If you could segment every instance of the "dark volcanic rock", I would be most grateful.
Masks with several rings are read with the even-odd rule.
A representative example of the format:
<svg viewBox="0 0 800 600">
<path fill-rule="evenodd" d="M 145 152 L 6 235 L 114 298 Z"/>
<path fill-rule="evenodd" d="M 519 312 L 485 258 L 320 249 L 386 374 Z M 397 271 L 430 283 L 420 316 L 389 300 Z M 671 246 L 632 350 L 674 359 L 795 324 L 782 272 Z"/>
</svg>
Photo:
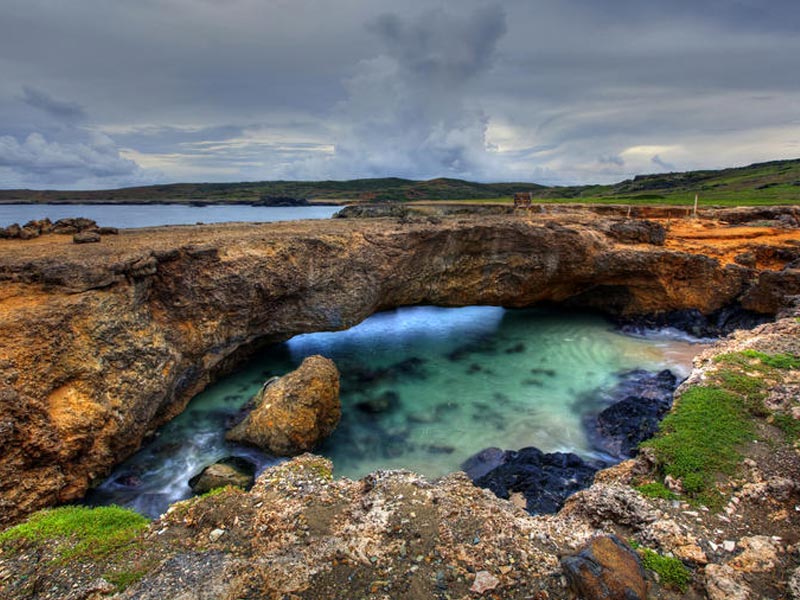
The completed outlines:
<svg viewBox="0 0 800 600">
<path fill-rule="evenodd" d="M 630 397 L 607 408 L 598 415 L 595 421 L 596 427 L 595 446 L 607 453 L 617 458 L 626 458 L 636 454 L 639 444 L 653 436 L 658 430 L 659 423 L 670 409 L 670 403 L 638 397 Z"/>
<path fill-rule="evenodd" d="M 636 454 L 638 445 L 655 434 L 661 420 L 671 408 L 674 391 L 678 385 L 677 377 L 667 369 L 657 373 L 637 369 L 621 374 L 619 384 L 605 396 L 615 402 L 597 414 L 586 417 L 584 421 L 588 436 L 595 448 L 618 459 L 626 458 Z"/>
<path fill-rule="evenodd" d="M 19 238 L 21 230 L 22 229 L 18 223 L 14 223 L 4 228 L 0 228 L 0 239 L 12 239 Z"/>
<path fill-rule="evenodd" d="M 572 591 L 581 598 L 596 600 L 646 600 L 648 587 L 645 577 L 645 573 L 638 557 L 630 548 L 615 536 L 602 536 L 591 540 L 578 554 L 563 558 L 561 563 Z"/>
<path fill-rule="evenodd" d="M 591 485 L 595 473 L 604 465 L 597 461 L 589 462 L 572 453 L 544 453 L 536 448 L 530 447 L 515 451 L 506 451 L 501 464 L 483 475 L 473 480 L 477 486 L 489 489 L 498 496 L 507 499 L 511 493 L 522 493 L 527 500 L 526 509 L 530 514 L 553 513 L 560 509 L 566 499 L 574 493 Z M 497 459 L 493 449 L 489 449 L 490 454 L 483 459 L 470 458 L 464 466 L 474 472 L 480 472 L 480 463 Z M 478 456 L 488 451 L 484 450 Z"/>
<path fill-rule="evenodd" d="M 728 305 L 706 316 L 697 309 L 685 309 L 634 317 L 627 317 L 620 320 L 622 330 L 633 333 L 641 333 L 648 330 L 655 330 L 669 327 L 683 331 L 697 338 L 711 338 L 720 337 L 729 334 L 738 329 L 751 329 L 771 320 L 769 315 L 747 310 L 738 305 Z"/>
</svg>

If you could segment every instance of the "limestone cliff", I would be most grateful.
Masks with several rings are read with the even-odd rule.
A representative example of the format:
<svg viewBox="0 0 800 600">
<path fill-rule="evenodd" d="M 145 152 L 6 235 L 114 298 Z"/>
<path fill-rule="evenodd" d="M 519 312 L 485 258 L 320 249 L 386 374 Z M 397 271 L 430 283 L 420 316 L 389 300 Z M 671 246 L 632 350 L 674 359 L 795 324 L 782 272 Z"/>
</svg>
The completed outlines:
<svg viewBox="0 0 800 600">
<path fill-rule="evenodd" d="M 348 328 L 379 310 L 412 304 L 528 306 L 545 301 L 597 308 L 614 315 L 635 315 L 694 307 L 707 314 L 735 302 L 765 314 L 778 311 L 789 293 L 800 293 L 798 230 L 769 227 L 723 228 L 716 223 L 665 221 L 666 238 L 660 246 L 616 236 L 612 227 L 625 219 L 578 212 L 554 215 L 532 214 L 469 217 L 344 220 L 269 224 L 238 224 L 129 230 L 90 246 L 74 246 L 70 237 L 53 235 L 26 241 L 0 239 L 0 495 L 0 522 L 9 523 L 37 508 L 77 498 L 115 463 L 134 452 L 146 435 L 181 411 L 193 396 L 255 346 L 289 338 L 297 333 Z M 712 241 L 711 230 L 723 233 Z"/>
</svg>

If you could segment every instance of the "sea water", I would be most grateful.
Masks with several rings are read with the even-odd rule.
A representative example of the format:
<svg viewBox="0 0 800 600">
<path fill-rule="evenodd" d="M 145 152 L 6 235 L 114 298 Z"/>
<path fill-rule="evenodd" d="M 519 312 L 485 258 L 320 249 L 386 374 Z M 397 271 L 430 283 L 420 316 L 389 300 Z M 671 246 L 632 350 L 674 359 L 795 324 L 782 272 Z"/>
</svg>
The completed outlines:
<svg viewBox="0 0 800 600">
<path fill-rule="evenodd" d="M 89 204 L 60 205 L 56 204 L 0 204 L 0 227 L 5 227 L 13 223 L 24 224 L 29 221 L 47 218 L 54 222 L 62 218 L 83 217 L 95 220 L 101 226 L 124 228 L 134 228 L 167 225 L 234 222 L 240 221 L 262 222 L 289 221 L 307 219 L 328 219 L 342 207 L 334 206 L 267 207 L 243 205 L 218 205 L 196 206 L 181 204 L 140 205 L 132 204 L 117 204 L 111 205 Z"/>
<path fill-rule="evenodd" d="M 583 417 L 600 410 L 621 373 L 638 367 L 650 370 L 670 369 L 680 377 L 688 375 L 692 357 L 701 350 L 695 342 L 673 335 L 627 336 L 599 315 L 540 309 L 510 310 L 494 307 L 439 308 L 411 307 L 377 314 L 347 331 L 304 334 L 263 351 L 235 373 L 217 382 L 192 400 L 185 412 L 163 427 L 140 451 L 122 464 L 87 499 L 93 503 L 118 503 L 156 517 L 172 502 L 191 496 L 187 481 L 206 466 L 228 456 L 241 456 L 255 463 L 260 471 L 280 460 L 255 449 L 227 443 L 223 435 L 266 379 L 291 371 L 307 356 L 321 354 L 334 360 L 341 373 L 342 418 L 337 430 L 316 451 L 334 461 L 335 475 L 358 478 L 376 469 L 409 469 L 434 478 L 458 469 L 465 459 L 490 446 L 511 450 L 533 445 L 544 451 L 572 451 L 586 457 L 595 456 L 583 428 Z"/>
</svg>

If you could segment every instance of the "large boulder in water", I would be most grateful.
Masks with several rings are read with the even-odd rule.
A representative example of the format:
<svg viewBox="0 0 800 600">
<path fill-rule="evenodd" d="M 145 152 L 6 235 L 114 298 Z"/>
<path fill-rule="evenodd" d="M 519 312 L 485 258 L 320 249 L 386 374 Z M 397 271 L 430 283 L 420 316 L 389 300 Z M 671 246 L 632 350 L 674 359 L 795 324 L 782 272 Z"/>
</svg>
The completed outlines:
<svg viewBox="0 0 800 600">
<path fill-rule="evenodd" d="M 319 355 L 306 358 L 298 369 L 282 377 L 273 383 L 263 388 L 256 400 L 256 408 L 225 436 L 228 440 L 257 446 L 273 454 L 281 456 L 295 456 L 311 450 L 334 431 L 341 417 L 341 407 L 339 397 L 339 374 L 335 364 L 330 360 Z"/>
</svg>

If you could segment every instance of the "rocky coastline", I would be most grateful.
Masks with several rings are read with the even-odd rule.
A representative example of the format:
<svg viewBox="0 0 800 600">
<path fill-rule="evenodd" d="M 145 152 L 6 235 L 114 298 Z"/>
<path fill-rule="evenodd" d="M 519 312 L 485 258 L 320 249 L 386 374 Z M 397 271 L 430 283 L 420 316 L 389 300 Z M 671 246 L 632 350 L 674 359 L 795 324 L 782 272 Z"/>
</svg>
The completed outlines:
<svg viewBox="0 0 800 600">
<path fill-rule="evenodd" d="M 12 524 L 35 509 L 75 499 L 141 443 L 156 427 L 181 411 L 192 396 L 258 346 L 310 331 L 343 329 L 382 309 L 412 304 L 529 306 L 542 302 L 595 310 L 645 326 L 671 313 L 692 311 L 718 324 L 723 312 L 761 320 L 781 314 L 784 318 L 741 335 L 707 356 L 678 392 L 701 384 L 717 356 L 734 344 L 757 348 L 766 338 L 770 352 L 797 356 L 798 317 L 787 314 L 800 290 L 800 235 L 778 215 L 766 225 L 760 208 L 749 223 L 738 209 L 711 219 L 633 218 L 577 210 L 503 215 L 406 215 L 321 222 L 174 227 L 127 231 L 86 247 L 56 234 L 29 240 L 0 240 L 0 439 L 7 450 L 0 459 L 0 503 L 3 524 Z M 593 486 L 570 497 L 556 515 L 530 517 L 516 505 L 475 487 L 458 473 L 433 483 L 406 472 L 380 472 L 358 482 L 331 479 L 327 461 L 306 455 L 263 473 L 250 493 L 231 490 L 182 504 L 148 527 L 138 550 L 153 563 L 121 597 L 160 597 L 187 572 L 197 575 L 193 586 L 216 590 L 210 597 L 434 597 L 462 597 L 477 593 L 504 598 L 566 598 L 579 586 L 559 560 L 598 536 L 613 535 L 683 561 L 693 573 L 689 593 L 713 595 L 712 589 L 788 590 L 797 556 L 797 516 L 791 512 L 798 499 L 797 452 L 789 446 L 781 468 L 748 455 L 755 466 L 731 481 L 725 515 L 753 505 L 746 521 L 710 531 L 696 504 L 644 496 L 631 486 L 665 478 L 649 451 L 595 476 Z M 87 566 L 88 580 L 75 582 L 76 598 L 107 597 L 119 589 Z M 783 401 L 764 402 L 773 413 L 792 416 L 797 396 L 796 369 L 779 383 Z M 17 558 L 0 558 L 0 589 L 24 598 L 25 585 L 4 576 L 30 549 L 22 543 Z M 42 573 L 33 568 L 29 575 L 46 579 L 56 589 L 63 584 L 56 569 Z M 629 455 L 638 442 L 622 431 L 617 456 Z M 679 597 L 650 574 L 650 584 L 664 597 Z"/>
</svg>

